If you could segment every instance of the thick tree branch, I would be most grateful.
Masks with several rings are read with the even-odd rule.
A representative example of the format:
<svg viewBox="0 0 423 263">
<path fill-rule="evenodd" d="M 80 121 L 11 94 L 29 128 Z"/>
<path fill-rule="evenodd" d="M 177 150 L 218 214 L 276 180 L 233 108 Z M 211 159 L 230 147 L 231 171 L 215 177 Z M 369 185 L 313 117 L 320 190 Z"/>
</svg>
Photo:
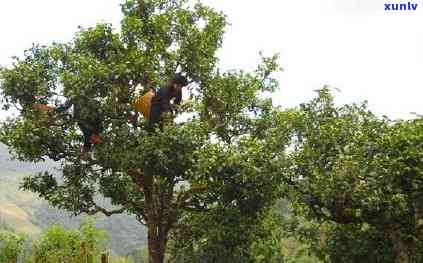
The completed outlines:
<svg viewBox="0 0 423 263">
<path fill-rule="evenodd" d="M 123 202 L 130 205 L 129 206 L 127 205 L 124 206 L 128 209 L 132 208 L 137 211 L 136 212 L 137 215 L 140 215 L 140 217 L 146 218 L 145 207 L 145 202 L 143 201 L 139 202 L 135 202 L 129 198 L 127 194 L 123 192 L 122 196 Z M 129 207 L 130 206 L 132 207 Z"/>
<path fill-rule="evenodd" d="M 122 214 L 126 209 L 127 208 L 123 208 L 114 210 L 108 210 L 95 204 L 92 208 L 81 208 L 80 211 L 81 213 L 85 213 L 89 215 L 94 215 L 98 213 L 102 213 L 107 216 L 110 217 L 111 215 L 118 214 Z"/>
<path fill-rule="evenodd" d="M 185 202 L 185 206 L 181 208 L 187 211 L 198 212 L 207 212 L 211 210 L 211 209 L 206 206 L 203 206 L 197 203 L 192 202 L 186 203 Z"/>
<path fill-rule="evenodd" d="M 143 172 L 138 171 L 134 170 L 129 170 L 127 173 L 132 179 L 134 183 L 140 187 L 140 188 L 144 188 L 144 176 Z"/>
<path fill-rule="evenodd" d="M 207 189 L 207 187 L 201 186 L 197 187 L 193 187 L 190 189 L 186 191 L 182 192 L 180 192 L 177 198 L 176 205 L 177 208 L 181 208 L 185 207 L 187 200 L 188 200 L 194 196 L 196 194 L 202 193 L 206 191 Z"/>
</svg>

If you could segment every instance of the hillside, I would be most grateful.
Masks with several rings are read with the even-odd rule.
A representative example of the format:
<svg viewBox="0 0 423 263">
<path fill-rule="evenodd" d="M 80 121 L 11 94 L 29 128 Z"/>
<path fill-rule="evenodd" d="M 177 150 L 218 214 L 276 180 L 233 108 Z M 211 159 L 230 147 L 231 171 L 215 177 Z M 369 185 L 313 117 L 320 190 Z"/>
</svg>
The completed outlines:
<svg viewBox="0 0 423 263">
<path fill-rule="evenodd" d="M 0 145 L 0 225 L 6 226 L 14 229 L 19 232 L 23 232 L 31 236 L 36 236 L 44 229 L 53 224 L 60 224 L 72 228 L 77 228 L 84 217 L 82 216 L 75 217 L 65 211 L 61 211 L 52 207 L 32 193 L 23 191 L 19 189 L 19 185 L 24 177 L 38 172 L 47 170 L 52 171 L 55 167 L 55 162 L 47 162 L 39 164 L 24 163 L 12 160 L 5 145 Z M 124 215 L 115 215 L 108 218 L 99 214 L 96 218 L 98 228 L 104 228 L 109 234 L 109 246 L 115 254 L 124 256 L 129 254 L 145 245 L 146 236 L 144 228 L 132 217 Z"/>
</svg>

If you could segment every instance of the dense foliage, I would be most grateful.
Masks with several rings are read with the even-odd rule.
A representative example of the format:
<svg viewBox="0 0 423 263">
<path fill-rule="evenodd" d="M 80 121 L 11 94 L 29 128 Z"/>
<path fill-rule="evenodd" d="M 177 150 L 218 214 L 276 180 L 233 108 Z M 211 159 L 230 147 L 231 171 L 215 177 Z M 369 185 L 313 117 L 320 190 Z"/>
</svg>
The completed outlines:
<svg viewBox="0 0 423 263">
<path fill-rule="evenodd" d="M 279 69 L 277 56 L 262 57 L 262 61 L 253 72 L 237 71 L 222 72 L 217 66 L 217 54 L 227 22 L 224 15 L 200 3 L 193 4 L 185 0 L 126 0 L 122 5 L 123 18 L 119 32 L 106 23 L 78 31 L 71 42 L 32 47 L 10 67 L 0 70 L 0 86 L 5 109 L 13 109 L 17 114 L 2 124 L 0 140 L 10 147 L 19 160 L 37 162 L 49 158 L 60 162 L 63 174 L 59 177 L 47 172 L 26 179 L 22 188 L 35 192 L 55 206 L 76 213 L 130 214 L 147 227 L 149 262 L 164 263 L 166 252 L 174 262 L 306 262 L 310 258 L 302 258 L 302 248 L 308 249 L 325 262 L 422 262 L 423 119 L 393 122 L 370 112 L 365 104 L 336 106 L 328 88 L 321 89 L 316 98 L 293 109 L 285 110 L 274 106 L 268 97 L 279 87 L 272 74 Z M 181 72 L 191 80 L 190 102 L 178 109 L 178 118 L 151 133 L 144 129 L 145 122 L 141 117 L 136 124 L 127 121 L 134 115 L 133 100 L 151 86 L 166 82 L 175 72 Z M 55 111 L 68 101 L 77 101 L 84 106 L 80 115 L 87 122 L 92 122 L 97 114 L 102 114 L 102 143 L 95 146 L 91 158 L 81 158 L 80 149 L 83 139 L 80 122 L 73 114 Z M 271 209 L 282 197 L 291 202 L 290 217 L 276 216 L 279 212 Z M 78 244 L 78 236 L 52 229 L 47 235 L 63 238 L 65 243 Z M 302 244 L 295 250 L 286 251 L 286 238 Z M 114 207 L 103 206 L 96 201 L 98 196 L 106 197 Z M 19 239 L 11 237 L 9 246 L 19 246 Z"/>
<path fill-rule="evenodd" d="M 421 225 L 422 220 L 421 207 L 421 193 L 423 170 L 423 119 L 418 119 L 393 122 L 375 115 L 367 109 L 366 105 L 346 105 L 339 107 L 335 106 L 333 98 L 328 89 L 322 89 L 316 99 L 300 107 L 293 139 L 291 174 L 286 180 L 292 189 L 290 196 L 294 203 L 296 213 L 322 225 L 320 231 L 325 237 L 324 245 L 329 255 L 327 259 L 331 262 L 357 262 L 357 258 L 364 258 L 359 262 L 418 262 L 422 260 L 421 248 L 422 244 Z"/>
</svg>

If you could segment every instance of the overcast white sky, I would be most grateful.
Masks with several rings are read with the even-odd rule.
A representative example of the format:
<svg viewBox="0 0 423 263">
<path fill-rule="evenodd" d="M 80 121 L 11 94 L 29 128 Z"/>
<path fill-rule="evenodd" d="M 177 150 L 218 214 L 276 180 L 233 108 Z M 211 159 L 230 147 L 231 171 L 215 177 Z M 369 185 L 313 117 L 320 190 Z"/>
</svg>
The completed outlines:
<svg viewBox="0 0 423 263">
<path fill-rule="evenodd" d="M 340 103 L 368 100 L 371 109 L 380 114 L 385 114 L 394 119 L 411 117 L 410 112 L 423 113 L 423 76 L 422 72 L 423 60 L 423 27 L 423 2 L 419 0 L 410 1 L 419 4 L 417 11 L 389 12 L 384 11 L 384 3 L 401 1 L 367 0 L 265 0 L 260 1 L 246 0 L 204 0 L 204 2 L 226 13 L 232 25 L 228 28 L 223 48 L 220 53 L 221 66 L 226 69 L 238 68 L 252 69 L 258 61 L 258 51 L 263 50 L 265 54 L 281 53 L 280 62 L 285 71 L 278 75 L 281 90 L 275 97 L 276 102 L 285 106 L 294 106 L 313 97 L 313 91 L 326 84 L 341 89 L 341 93 L 335 95 Z M 0 65 L 7 65 L 12 55 L 19 55 L 34 42 L 46 44 L 55 41 L 69 41 L 79 25 L 86 27 L 91 26 L 100 21 L 112 22 L 117 29 L 121 18 L 119 0 L 45 0 L 41 1 L 25 0 L 1 0 L 0 5 Z"/>
</svg>

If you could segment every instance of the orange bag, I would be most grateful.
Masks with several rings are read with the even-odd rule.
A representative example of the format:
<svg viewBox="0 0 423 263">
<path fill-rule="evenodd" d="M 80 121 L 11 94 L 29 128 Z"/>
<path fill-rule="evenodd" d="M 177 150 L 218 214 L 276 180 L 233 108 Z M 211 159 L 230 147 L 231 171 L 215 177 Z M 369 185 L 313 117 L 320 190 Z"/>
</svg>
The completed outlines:
<svg viewBox="0 0 423 263">
<path fill-rule="evenodd" d="M 35 103 L 37 104 L 33 104 L 33 108 L 41 111 L 44 111 L 51 114 L 52 113 L 54 112 L 54 108 L 50 106 L 43 104 Z"/>
<path fill-rule="evenodd" d="M 134 104 L 136 111 L 142 114 L 146 120 L 149 120 L 150 114 L 151 105 L 151 101 L 155 94 L 154 91 L 150 91 L 148 92 L 142 96 L 141 96 L 136 99 Z"/>
</svg>

